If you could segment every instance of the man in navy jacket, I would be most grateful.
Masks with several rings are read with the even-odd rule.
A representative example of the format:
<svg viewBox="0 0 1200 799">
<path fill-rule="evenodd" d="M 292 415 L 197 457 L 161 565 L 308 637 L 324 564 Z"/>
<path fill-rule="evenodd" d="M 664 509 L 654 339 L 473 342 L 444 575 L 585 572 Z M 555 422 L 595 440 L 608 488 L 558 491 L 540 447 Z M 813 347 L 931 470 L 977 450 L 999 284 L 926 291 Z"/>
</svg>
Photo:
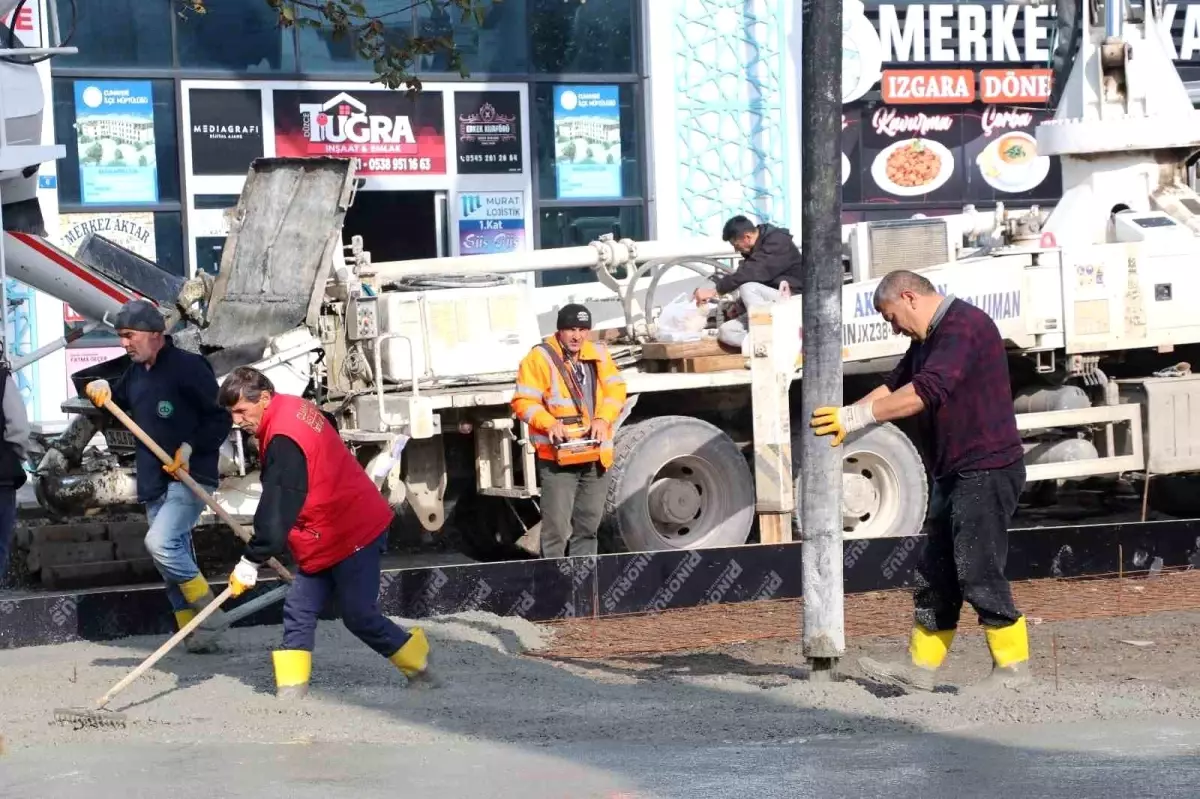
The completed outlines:
<svg viewBox="0 0 1200 799">
<path fill-rule="evenodd" d="M 218 385 L 211 365 L 201 356 L 177 348 L 165 331 L 165 319 L 152 304 L 140 299 L 124 304 L 113 324 L 132 363 L 113 388 L 104 380 L 91 381 L 84 392 L 99 407 L 109 400 L 124 410 L 164 451 L 176 453 L 172 465 L 163 465 L 140 441 L 136 449 L 137 500 L 145 504 L 150 527 L 144 542 L 165 582 L 167 594 L 180 629 L 215 598 L 194 557 L 191 531 L 205 507 L 203 501 L 173 476 L 180 470 L 189 472 L 197 482 L 211 492 L 217 489 L 219 450 L 233 428 L 230 413 L 217 404 Z M 189 652 L 216 652 L 222 611 L 216 611 L 184 642 Z"/>
</svg>

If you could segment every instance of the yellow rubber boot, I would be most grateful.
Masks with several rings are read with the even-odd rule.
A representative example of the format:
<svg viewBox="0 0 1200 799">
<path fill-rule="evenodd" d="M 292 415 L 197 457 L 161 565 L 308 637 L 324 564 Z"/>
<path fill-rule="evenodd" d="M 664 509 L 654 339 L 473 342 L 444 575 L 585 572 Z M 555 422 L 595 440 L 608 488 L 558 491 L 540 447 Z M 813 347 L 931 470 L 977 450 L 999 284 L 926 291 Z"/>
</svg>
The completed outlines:
<svg viewBox="0 0 1200 799">
<path fill-rule="evenodd" d="M 220 650 L 220 632 L 223 627 L 224 610 L 216 610 L 184 641 L 187 651 L 194 653 L 214 653 Z M 189 581 L 179 584 L 179 588 L 189 606 L 191 615 L 181 623 L 181 627 L 193 618 L 195 614 L 202 610 L 216 599 L 204 575 L 198 575 Z M 178 611 L 176 615 L 177 620 L 188 611 Z"/>
<path fill-rule="evenodd" d="M 276 694 L 279 699 L 288 700 L 300 699 L 307 695 L 309 681 L 311 674 L 312 653 L 305 650 L 275 650 L 272 654 L 277 689 Z"/>
<path fill-rule="evenodd" d="M 428 666 L 428 659 L 430 648 L 423 629 L 415 627 L 410 630 L 410 638 L 402 647 L 389 657 L 389 661 L 394 665 L 410 680 L 424 675 Z"/>
<path fill-rule="evenodd" d="M 989 691 L 1001 688 L 1013 688 L 1029 683 L 1032 679 L 1029 667 L 1029 645 L 1026 618 L 1022 615 L 1015 623 L 1002 627 L 986 627 L 985 632 L 988 646 L 993 659 L 993 669 L 991 675 L 973 688 Z"/>
<path fill-rule="evenodd" d="M 870 658 L 860 658 L 859 663 L 865 676 L 874 681 L 905 690 L 933 691 L 934 687 L 934 674 L 946 658 L 955 635 L 955 630 L 933 631 L 917 624 L 912 630 L 909 647 L 910 663 L 884 663 Z"/>
</svg>

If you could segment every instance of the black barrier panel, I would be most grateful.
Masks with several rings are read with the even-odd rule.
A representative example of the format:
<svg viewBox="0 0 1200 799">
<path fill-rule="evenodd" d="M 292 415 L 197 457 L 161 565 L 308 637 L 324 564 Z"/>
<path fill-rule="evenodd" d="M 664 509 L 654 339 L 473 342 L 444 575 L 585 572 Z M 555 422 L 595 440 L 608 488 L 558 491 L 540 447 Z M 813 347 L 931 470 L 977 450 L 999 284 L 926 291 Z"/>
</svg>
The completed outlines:
<svg viewBox="0 0 1200 799">
<path fill-rule="evenodd" d="M 600 557 L 598 572 L 598 615 L 650 612 L 713 603 L 792 598 L 801 596 L 801 544 L 788 544 L 631 554 Z"/>
<path fill-rule="evenodd" d="M 679 551 L 388 570 L 381 575 L 380 605 L 387 615 L 418 618 L 476 610 L 540 621 L 577 617 L 596 617 L 690 607 L 703 604 L 798 598 L 802 595 L 801 543 Z M 1014 580 L 1094 576 L 1200 566 L 1200 520 L 1020 529 L 1010 531 L 1009 578 Z M 161 586 L 140 586 L 56 594 L 23 594 L 0 599 L 0 649 L 88 640 L 103 641 L 134 635 L 164 635 L 174 632 L 172 615 Z M 919 538 L 846 541 L 843 560 L 846 593 L 909 588 L 922 544 Z M 236 626 L 279 625 L 282 605 L 274 604 L 238 622 Z M 279 585 L 271 579 L 229 605 L 231 610 Z M 327 622 L 338 617 L 333 604 L 319 616 Z"/>
</svg>

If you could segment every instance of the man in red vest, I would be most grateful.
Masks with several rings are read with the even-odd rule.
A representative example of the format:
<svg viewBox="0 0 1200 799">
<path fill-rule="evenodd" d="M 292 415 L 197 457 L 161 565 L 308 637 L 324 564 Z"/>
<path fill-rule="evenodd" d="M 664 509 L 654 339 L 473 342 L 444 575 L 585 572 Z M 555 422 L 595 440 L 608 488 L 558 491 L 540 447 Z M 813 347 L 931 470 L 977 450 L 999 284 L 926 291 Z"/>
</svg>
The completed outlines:
<svg viewBox="0 0 1200 799">
<path fill-rule="evenodd" d="M 317 406 L 299 397 L 276 393 L 268 377 L 252 367 L 238 367 L 223 381 L 217 401 L 231 412 L 234 424 L 257 437 L 261 464 L 262 493 L 254 518 L 254 533 L 229 580 L 235 597 L 255 584 L 260 566 L 289 546 L 299 568 L 284 604 L 283 648 L 272 653 L 279 698 L 301 698 L 307 693 L 318 616 L 331 595 L 336 595 L 345 627 L 411 679 L 426 672 L 429 645 L 421 627 L 406 631 L 382 615 L 378 605 L 381 556 L 386 547 L 386 534 L 395 514 L 338 434 L 333 424 Z"/>
</svg>

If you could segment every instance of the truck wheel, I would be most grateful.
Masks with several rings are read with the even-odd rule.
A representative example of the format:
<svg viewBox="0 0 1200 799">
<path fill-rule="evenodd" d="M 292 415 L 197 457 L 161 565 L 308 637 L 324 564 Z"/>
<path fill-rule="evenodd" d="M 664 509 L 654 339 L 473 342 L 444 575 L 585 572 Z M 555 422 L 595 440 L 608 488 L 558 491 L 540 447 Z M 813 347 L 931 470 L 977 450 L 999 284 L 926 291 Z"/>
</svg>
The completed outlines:
<svg viewBox="0 0 1200 799">
<path fill-rule="evenodd" d="M 928 487 L 925 468 L 918 452 L 908 437 L 892 424 L 881 424 L 849 435 L 843 442 L 843 533 L 846 538 L 881 538 L 913 536 L 919 533 L 924 523 L 928 501 Z M 798 469 L 795 477 L 796 533 L 800 533 L 800 516 L 803 500 L 802 472 Z M 794 453 L 799 456 L 799 445 L 793 444 Z"/>
<path fill-rule="evenodd" d="M 714 425 L 692 417 L 665 415 L 620 428 L 614 443 L 614 465 L 610 471 L 606 511 L 613 526 L 630 552 L 704 548 L 744 544 L 747 540 L 755 515 L 755 497 L 752 476 L 744 456 L 731 438 Z"/>
</svg>

